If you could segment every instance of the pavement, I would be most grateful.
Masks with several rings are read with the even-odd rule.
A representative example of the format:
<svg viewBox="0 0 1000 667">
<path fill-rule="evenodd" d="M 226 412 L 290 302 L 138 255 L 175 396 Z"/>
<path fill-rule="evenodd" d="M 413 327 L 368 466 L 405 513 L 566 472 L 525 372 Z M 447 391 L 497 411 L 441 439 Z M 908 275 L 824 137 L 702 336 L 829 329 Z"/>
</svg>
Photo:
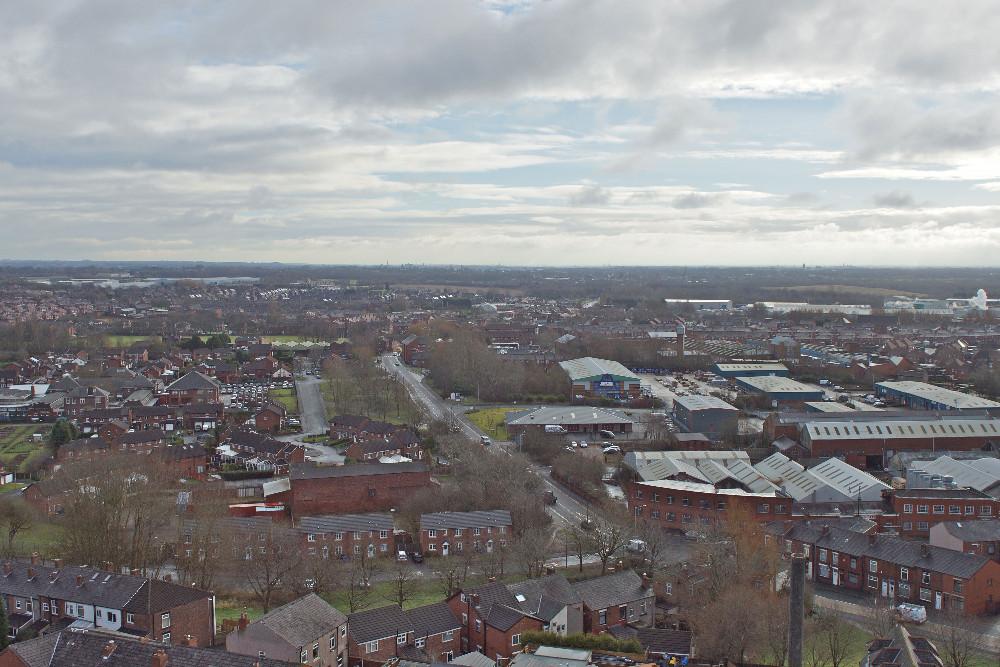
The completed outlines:
<svg viewBox="0 0 1000 667">
<path fill-rule="evenodd" d="M 320 464 L 341 465 L 345 462 L 345 457 L 339 451 L 332 447 L 303 441 L 304 436 L 325 434 L 328 429 L 328 425 L 325 406 L 320 389 L 322 381 L 318 378 L 310 376 L 305 376 L 296 379 L 295 384 L 299 410 L 299 417 L 302 423 L 302 433 L 278 437 L 279 440 L 301 444 L 306 448 L 306 458 Z"/>
</svg>

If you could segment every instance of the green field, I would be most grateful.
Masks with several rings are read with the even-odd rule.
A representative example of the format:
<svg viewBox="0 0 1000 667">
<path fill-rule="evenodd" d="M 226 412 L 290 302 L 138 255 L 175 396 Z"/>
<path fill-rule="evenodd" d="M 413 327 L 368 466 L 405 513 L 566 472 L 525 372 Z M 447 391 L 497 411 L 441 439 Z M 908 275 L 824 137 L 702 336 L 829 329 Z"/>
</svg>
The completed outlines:
<svg viewBox="0 0 1000 667">
<path fill-rule="evenodd" d="M 59 524 L 43 521 L 36 521 L 28 528 L 19 532 L 14 542 L 14 550 L 17 555 L 27 556 L 35 552 L 51 557 L 55 554 L 55 550 L 62 536 L 63 529 Z"/>
<path fill-rule="evenodd" d="M 476 426 L 494 439 L 502 441 L 509 440 L 509 436 L 505 426 L 505 420 L 506 416 L 509 412 L 516 411 L 517 407 L 493 407 L 491 408 L 479 409 L 466 413 L 467 418 Z"/>
<path fill-rule="evenodd" d="M 269 397 L 284 406 L 288 413 L 298 413 L 298 408 L 297 399 L 293 388 L 281 389 L 273 389 L 269 391 Z"/>
<path fill-rule="evenodd" d="M 133 335 L 105 335 L 100 337 L 106 341 L 108 346 L 113 347 L 127 347 L 134 343 L 142 341 L 161 342 L 162 340 L 160 336 L 155 336 L 149 335 L 145 336 Z"/>
<path fill-rule="evenodd" d="M 51 427 L 46 425 L 28 424 L 9 424 L 0 427 L 0 462 L 6 465 L 12 465 L 19 464 L 33 453 L 44 447 L 44 442 L 35 442 L 31 436 L 36 433 L 47 434 Z"/>
<path fill-rule="evenodd" d="M 272 336 L 261 336 L 261 341 L 264 343 L 281 343 L 296 342 L 315 341 L 314 337 L 294 335 L 274 335 Z"/>
</svg>

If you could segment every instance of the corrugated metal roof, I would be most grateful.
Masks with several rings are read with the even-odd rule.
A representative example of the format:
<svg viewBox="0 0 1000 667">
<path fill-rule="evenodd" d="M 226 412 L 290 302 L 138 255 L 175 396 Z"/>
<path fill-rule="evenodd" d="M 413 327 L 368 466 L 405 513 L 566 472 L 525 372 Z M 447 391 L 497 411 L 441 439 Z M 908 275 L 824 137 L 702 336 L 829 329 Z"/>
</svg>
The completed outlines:
<svg viewBox="0 0 1000 667">
<path fill-rule="evenodd" d="M 995 437 L 1000 441 L 1000 420 L 988 419 L 950 419 L 937 421 L 916 420 L 908 421 L 899 420 L 851 422 L 818 421 L 804 423 L 803 428 L 808 434 L 811 440 L 832 440 L 946 438 Z"/>
<path fill-rule="evenodd" d="M 606 375 L 610 375 L 639 382 L 639 378 L 620 363 L 616 361 L 590 357 L 585 357 L 561 362 L 560 365 L 573 381 L 595 378 Z"/>
<path fill-rule="evenodd" d="M 956 409 L 983 408 L 1000 408 L 1000 403 L 979 397 L 926 383 L 914 381 L 887 381 L 878 383 L 876 387 L 881 387 Z"/>
</svg>

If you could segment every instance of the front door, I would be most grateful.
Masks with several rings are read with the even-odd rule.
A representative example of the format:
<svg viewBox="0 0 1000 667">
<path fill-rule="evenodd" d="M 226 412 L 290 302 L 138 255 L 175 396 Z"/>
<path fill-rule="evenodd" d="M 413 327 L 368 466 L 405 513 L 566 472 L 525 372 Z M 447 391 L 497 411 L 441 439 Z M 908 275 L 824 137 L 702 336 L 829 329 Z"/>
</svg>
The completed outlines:
<svg viewBox="0 0 1000 667">
<path fill-rule="evenodd" d="M 890 579 L 889 581 L 888 592 L 890 598 L 894 598 L 895 596 L 895 584 L 894 580 Z"/>
<path fill-rule="evenodd" d="M 446 540 L 442 545 L 442 555 L 444 556 L 448 556 L 449 554 L 449 544 Z"/>
<path fill-rule="evenodd" d="M 886 579 L 882 579 L 881 586 L 881 593 L 882 597 L 887 597 L 888 593 L 888 583 Z"/>
<path fill-rule="evenodd" d="M 935 592 L 935 610 L 942 610 L 942 592 Z"/>
<path fill-rule="evenodd" d="M 835 587 L 839 585 L 839 572 L 838 568 L 833 568 L 832 573 L 832 583 Z"/>
</svg>

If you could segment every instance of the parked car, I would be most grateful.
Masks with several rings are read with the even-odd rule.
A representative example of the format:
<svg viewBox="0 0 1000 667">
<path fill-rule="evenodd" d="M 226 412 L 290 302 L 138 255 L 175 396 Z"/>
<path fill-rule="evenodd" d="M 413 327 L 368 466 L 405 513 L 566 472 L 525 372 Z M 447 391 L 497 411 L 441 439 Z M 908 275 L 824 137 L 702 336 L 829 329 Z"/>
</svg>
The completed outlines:
<svg viewBox="0 0 1000 667">
<path fill-rule="evenodd" d="M 616 445 L 610 445 L 603 448 L 602 452 L 605 454 L 620 454 L 622 451 L 620 447 Z"/>
<path fill-rule="evenodd" d="M 599 433 L 600 436 L 609 440 L 614 440 L 615 435 L 612 431 L 608 430 L 600 430 Z"/>
<path fill-rule="evenodd" d="M 424 558 L 423 554 L 419 551 L 413 551 L 410 556 L 412 561 L 418 564 L 423 562 Z"/>
<path fill-rule="evenodd" d="M 407 561 L 410 559 L 409 558 L 406 551 L 404 550 L 398 550 L 397 553 L 397 560 L 400 561 Z"/>
<path fill-rule="evenodd" d="M 491 439 L 487 436 L 483 435 L 480 439 L 481 440 L 481 444 L 485 446 L 489 446 L 492 444 Z"/>
<path fill-rule="evenodd" d="M 926 623 L 927 617 L 926 608 L 920 605 L 911 603 L 902 603 L 896 606 L 896 613 L 897 619 L 901 622 L 908 622 L 918 624 Z"/>
<path fill-rule="evenodd" d="M 546 490 L 543 494 L 543 499 L 545 503 L 549 505 L 553 505 L 557 504 L 557 498 L 554 492 L 550 490 Z"/>
<path fill-rule="evenodd" d="M 580 441 L 579 443 L 579 447 L 582 448 L 586 448 L 589 446 L 587 442 L 585 441 Z"/>
<path fill-rule="evenodd" d="M 626 546 L 626 550 L 632 553 L 640 553 L 644 552 L 646 548 L 646 544 L 643 540 L 635 538 L 630 540 Z"/>
</svg>

